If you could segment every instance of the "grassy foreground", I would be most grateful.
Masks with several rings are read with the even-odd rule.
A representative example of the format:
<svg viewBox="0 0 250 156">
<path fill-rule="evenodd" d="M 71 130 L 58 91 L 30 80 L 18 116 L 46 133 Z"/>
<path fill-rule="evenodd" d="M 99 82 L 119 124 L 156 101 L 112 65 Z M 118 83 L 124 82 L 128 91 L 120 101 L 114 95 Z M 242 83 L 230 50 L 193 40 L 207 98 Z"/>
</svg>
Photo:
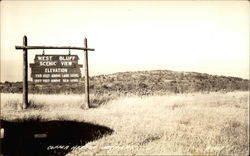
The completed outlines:
<svg viewBox="0 0 250 156">
<path fill-rule="evenodd" d="M 30 95 L 31 108 L 26 110 L 20 111 L 17 110 L 17 104 L 21 102 L 21 94 L 1 94 L 1 118 L 7 120 L 39 119 L 40 120 L 70 120 L 90 122 L 106 126 L 114 130 L 113 134 L 104 137 L 98 140 L 88 143 L 84 146 L 78 146 L 66 155 L 164 155 L 248 155 L 249 151 L 248 129 L 249 125 L 248 116 L 249 118 L 249 103 L 248 92 L 239 92 L 219 93 L 215 92 L 207 94 L 196 93 L 184 94 L 174 94 L 158 96 L 130 96 L 118 97 L 114 99 L 107 97 L 93 97 L 92 101 L 97 103 L 103 101 L 107 103 L 97 108 L 93 108 L 88 110 L 83 110 L 80 108 L 85 96 L 81 95 Z"/>
</svg>

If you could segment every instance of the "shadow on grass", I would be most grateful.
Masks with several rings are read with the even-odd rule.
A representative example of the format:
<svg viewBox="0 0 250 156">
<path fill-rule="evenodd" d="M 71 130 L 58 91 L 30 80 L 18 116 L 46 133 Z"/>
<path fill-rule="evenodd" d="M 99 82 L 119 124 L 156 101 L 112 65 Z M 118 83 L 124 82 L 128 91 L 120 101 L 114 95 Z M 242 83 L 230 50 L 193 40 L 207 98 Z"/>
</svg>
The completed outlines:
<svg viewBox="0 0 250 156">
<path fill-rule="evenodd" d="M 42 156 L 60 156 L 65 155 L 69 152 L 75 147 L 83 145 L 90 141 L 98 139 L 113 132 L 113 130 L 107 127 L 84 122 L 66 121 L 30 121 L 12 122 L 1 120 L 1 128 L 4 128 L 4 136 L 1 140 L 1 152 L 3 156 L 13 156 L 17 155 L 26 156 L 35 156 L 33 155 Z"/>
</svg>

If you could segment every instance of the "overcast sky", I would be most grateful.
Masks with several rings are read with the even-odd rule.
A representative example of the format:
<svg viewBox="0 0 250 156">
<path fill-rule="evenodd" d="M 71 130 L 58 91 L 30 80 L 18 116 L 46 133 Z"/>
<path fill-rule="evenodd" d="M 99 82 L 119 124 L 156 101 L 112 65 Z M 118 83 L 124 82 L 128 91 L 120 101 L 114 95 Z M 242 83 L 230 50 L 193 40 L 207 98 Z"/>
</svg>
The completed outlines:
<svg viewBox="0 0 250 156">
<path fill-rule="evenodd" d="M 192 71 L 213 74 L 249 78 L 249 13 L 250 7 L 248 1 L 135 1 L 137 2 L 129 1 L 58 1 L 1 1 L 1 81 L 22 81 L 22 51 L 15 49 L 15 45 L 22 45 L 23 34 L 28 36 L 28 45 L 74 46 L 83 46 L 84 37 L 88 37 L 88 46 L 97 50 L 93 52 L 89 52 L 89 71 L 91 75 L 107 74 L 117 72 L 130 71 L 163 69 L 179 71 Z M 33 63 L 35 54 L 41 54 L 42 50 L 33 50 L 28 53 L 29 63 Z M 83 52 L 71 50 L 71 54 L 78 54 L 83 65 Z M 44 54 L 58 54 L 58 50 L 46 50 Z M 60 50 L 61 54 L 68 54 L 68 50 Z"/>
</svg>

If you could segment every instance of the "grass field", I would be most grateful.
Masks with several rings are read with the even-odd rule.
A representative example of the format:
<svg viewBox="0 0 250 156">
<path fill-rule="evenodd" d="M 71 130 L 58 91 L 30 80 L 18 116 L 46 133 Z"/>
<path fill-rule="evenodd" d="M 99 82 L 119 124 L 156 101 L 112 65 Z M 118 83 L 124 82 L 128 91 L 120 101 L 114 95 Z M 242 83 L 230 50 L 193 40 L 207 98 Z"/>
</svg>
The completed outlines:
<svg viewBox="0 0 250 156">
<path fill-rule="evenodd" d="M 105 136 L 100 139 L 88 143 L 84 146 L 76 146 L 68 155 L 165 155 L 248 155 L 249 151 L 248 147 L 249 143 L 248 137 L 249 131 L 249 97 L 248 92 L 230 92 L 226 93 L 216 92 L 205 94 L 200 93 L 178 94 L 173 94 L 158 96 L 126 96 L 120 97 L 100 96 L 92 97 L 91 101 L 97 104 L 103 104 L 98 107 L 87 110 L 80 109 L 84 99 L 84 95 L 29 95 L 31 105 L 30 109 L 21 111 L 17 110 L 17 106 L 22 100 L 21 94 L 1 94 L 1 118 L 5 120 L 15 120 L 17 121 L 33 119 L 46 120 L 72 120 L 82 122 L 89 122 L 106 126 L 114 130 L 113 134 Z"/>
</svg>

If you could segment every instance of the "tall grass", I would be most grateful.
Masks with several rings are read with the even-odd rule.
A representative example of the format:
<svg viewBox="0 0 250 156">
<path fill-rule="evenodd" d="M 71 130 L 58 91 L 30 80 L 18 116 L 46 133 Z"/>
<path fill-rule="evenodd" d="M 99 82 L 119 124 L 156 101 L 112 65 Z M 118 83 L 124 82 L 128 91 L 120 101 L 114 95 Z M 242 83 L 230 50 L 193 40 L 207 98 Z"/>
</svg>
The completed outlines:
<svg viewBox="0 0 250 156">
<path fill-rule="evenodd" d="M 249 123 L 248 119 L 249 115 L 249 103 L 248 92 L 236 92 L 222 93 L 215 92 L 207 94 L 198 93 L 182 94 L 176 94 L 157 96 L 126 96 L 113 98 L 106 101 L 106 104 L 94 109 L 84 110 L 80 108 L 84 100 L 82 95 L 71 95 L 67 96 L 61 95 L 33 95 L 29 97 L 35 107 L 22 111 L 16 111 L 14 104 L 21 101 L 21 95 L 11 94 L 2 94 L 1 101 L 1 117 L 7 120 L 13 120 L 25 118 L 34 118 L 38 117 L 42 120 L 69 120 L 86 121 L 107 126 L 114 130 L 113 134 L 96 141 L 90 142 L 84 146 L 76 147 L 69 155 L 128 155 L 132 155 L 136 154 L 141 155 L 247 155 L 249 151 L 249 136 Z M 98 99 L 98 96 L 92 95 L 92 98 Z"/>
</svg>

